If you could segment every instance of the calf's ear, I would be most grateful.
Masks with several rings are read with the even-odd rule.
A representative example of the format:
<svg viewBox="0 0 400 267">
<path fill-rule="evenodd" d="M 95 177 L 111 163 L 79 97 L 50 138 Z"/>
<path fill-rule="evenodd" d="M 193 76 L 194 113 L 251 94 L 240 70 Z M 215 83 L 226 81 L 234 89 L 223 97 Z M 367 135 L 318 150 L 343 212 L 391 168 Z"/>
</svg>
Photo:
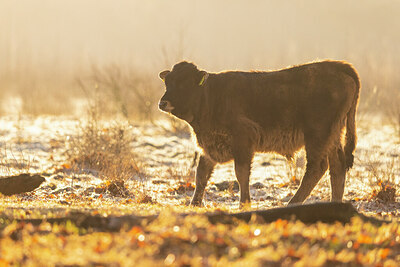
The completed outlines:
<svg viewBox="0 0 400 267">
<path fill-rule="evenodd" d="M 165 78 L 168 73 L 170 73 L 170 71 L 169 70 L 165 70 L 159 73 L 159 75 L 160 79 L 164 81 L 165 83 Z"/>
<path fill-rule="evenodd" d="M 205 71 L 201 71 L 200 73 L 201 75 L 201 79 L 199 83 L 200 86 L 203 86 L 205 83 L 209 75 L 210 74 Z"/>
</svg>

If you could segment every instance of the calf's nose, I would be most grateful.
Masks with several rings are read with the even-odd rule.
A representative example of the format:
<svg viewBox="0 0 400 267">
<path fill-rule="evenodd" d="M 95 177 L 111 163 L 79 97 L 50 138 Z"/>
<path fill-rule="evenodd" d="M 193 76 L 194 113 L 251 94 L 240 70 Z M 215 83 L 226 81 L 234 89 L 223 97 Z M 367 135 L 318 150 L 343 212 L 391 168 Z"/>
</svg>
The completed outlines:
<svg viewBox="0 0 400 267">
<path fill-rule="evenodd" d="M 161 100 L 159 103 L 159 109 L 164 110 L 165 110 L 165 109 L 168 105 L 168 101 Z"/>
</svg>

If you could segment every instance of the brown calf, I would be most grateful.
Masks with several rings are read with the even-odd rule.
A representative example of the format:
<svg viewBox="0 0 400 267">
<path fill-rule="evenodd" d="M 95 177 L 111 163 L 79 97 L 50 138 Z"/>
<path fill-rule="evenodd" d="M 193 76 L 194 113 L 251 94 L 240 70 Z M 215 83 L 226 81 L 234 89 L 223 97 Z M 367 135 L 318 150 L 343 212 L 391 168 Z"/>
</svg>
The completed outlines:
<svg viewBox="0 0 400 267">
<path fill-rule="evenodd" d="M 352 167 L 356 142 L 356 131 L 355 118 L 360 91 L 360 81 L 356 71 L 349 63 L 338 61 L 324 61 L 301 65 L 276 71 L 256 72 L 229 71 L 221 73 L 208 73 L 200 70 L 192 63 L 182 62 L 175 65 L 171 71 L 167 70 L 160 73 L 160 78 L 165 81 L 166 91 L 159 103 L 159 108 L 189 123 L 195 133 L 198 144 L 203 150 L 197 169 L 196 178 L 196 188 L 191 205 L 201 205 L 206 185 L 216 164 L 234 160 L 235 171 L 240 187 L 240 203 L 250 202 L 249 185 L 249 178 L 252 160 L 255 152 L 275 152 L 291 159 L 295 152 L 305 146 L 307 162 L 306 171 L 299 188 L 289 203 L 302 203 L 308 196 L 329 167 L 331 184 L 331 201 L 342 201 L 344 189 L 346 170 Z M 345 140 L 341 138 L 346 131 Z"/>
</svg>

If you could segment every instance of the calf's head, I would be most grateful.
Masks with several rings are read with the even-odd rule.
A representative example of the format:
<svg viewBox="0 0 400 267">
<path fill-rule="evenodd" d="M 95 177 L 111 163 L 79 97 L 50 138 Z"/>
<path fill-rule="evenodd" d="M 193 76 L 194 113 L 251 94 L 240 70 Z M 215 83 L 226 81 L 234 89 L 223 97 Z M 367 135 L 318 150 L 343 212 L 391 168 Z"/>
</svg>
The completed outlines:
<svg viewBox="0 0 400 267">
<path fill-rule="evenodd" d="M 166 70 L 159 73 L 159 77 L 165 82 L 166 90 L 159 103 L 159 109 L 172 114 L 181 119 L 185 120 L 190 123 L 194 119 L 196 111 L 202 91 L 208 77 L 208 73 L 204 71 L 200 71 L 194 64 L 186 62 L 181 62 L 173 66 L 172 71 Z"/>
</svg>

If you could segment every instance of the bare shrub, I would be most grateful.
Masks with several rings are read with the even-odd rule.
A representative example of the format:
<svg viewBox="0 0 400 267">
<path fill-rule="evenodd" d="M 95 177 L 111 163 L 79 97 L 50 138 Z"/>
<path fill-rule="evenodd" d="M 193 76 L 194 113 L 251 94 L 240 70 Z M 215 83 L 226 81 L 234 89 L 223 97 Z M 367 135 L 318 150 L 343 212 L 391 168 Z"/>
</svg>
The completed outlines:
<svg viewBox="0 0 400 267">
<path fill-rule="evenodd" d="M 6 114 L 27 114 L 36 116 L 46 114 L 58 115 L 65 114 L 72 114 L 74 104 L 72 100 L 78 96 L 78 90 L 71 84 L 70 80 L 65 73 L 60 74 L 46 68 L 39 70 L 22 65 L 17 67 L 12 71 L 6 71 L 0 74 L 0 95 L 2 100 L 1 107 L 2 111 Z"/>
<path fill-rule="evenodd" d="M 376 191 L 374 191 L 374 193 L 376 192 L 376 198 L 386 203 L 391 203 L 395 202 L 396 193 L 396 189 L 394 185 L 389 183 L 381 183 L 383 182 L 379 183 L 380 189 Z"/>
<path fill-rule="evenodd" d="M 385 112 L 387 119 L 388 117 L 389 122 L 393 127 L 395 131 L 398 138 L 398 141 L 400 141 L 400 90 L 396 95 L 392 95 L 391 99 L 387 101 L 387 104 Z"/>
<path fill-rule="evenodd" d="M 399 69 L 394 60 L 390 57 L 385 57 L 375 58 L 368 56 L 364 60 L 364 64 L 360 64 L 359 68 L 362 84 L 361 96 L 360 99 L 358 117 L 362 119 L 367 119 L 366 113 L 383 115 L 394 127 L 400 139 L 400 76 L 398 75 Z"/>
<path fill-rule="evenodd" d="M 127 119 L 135 118 L 133 119 L 152 120 L 156 109 L 159 96 L 159 89 L 153 84 L 153 80 L 149 76 L 132 69 L 124 69 L 116 64 L 103 67 L 92 67 L 92 72 L 89 77 L 82 79 L 78 79 L 78 83 L 90 103 L 101 108 L 101 115 L 108 116 L 120 115 Z"/>
<path fill-rule="evenodd" d="M 54 90 L 49 88 L 32 85 L 26 88 L 22 88 L 20 94 L 21 101 L 22 104 L 20 112 L 23 114 L 29 114 L 35 116 L 44 115 L 60 115 L 68 113 L 73 109 L 72 97 L 65 92 L 71 90 L 69 89 L 59 88 L 59 90 Z"/>
<path fill-rule="evenodd" d="M 130 146 L 131 137 L 130 136 L 129 126 L 127 123 L 115 122 L 108 124 L 100 120 L 96 107 L 91 107 L 89 114 L 89 118 L 86 123 L 82 123 L 78 129 L 79 133 L 76 138 L 71 139 L 69 146 L 68 156 L 72 164 L 79 169 L 91 169 L 99 171 L 99 177 L 109 180 L 113 180 L 124 181 L 131 178 L 140 171 L 136 160 L 136 156 L 133 152 Z M 124 186 L 123 182 L 114 184 Z"/>
<path fill-rule="evenodd" d="M 169 180 L 173 180 L 179 182 L 188 183 L 192 181 L 195 174 L 194 175 L 194 170 L 193 168 L 189 168 L 181 167 L 179 168 L 173 167 L 169 168 L 168 168 L 165 174 L 166 174 Z"/>
<path fill-rule="evenodd" d="M 395 200 L 397 188 L 398 186 L 396 182 L 396 175 L 400 168 L 400 162 L 398 158 L 393 158 L 389 163 L 383 164 L 378 161 L 373 162 L 373 161 L 368 162 L 367 170 L 368 170 L 370 176 L 369 178 L 371 185 L 374 189 L 370 198 L 373 199 L 378 199 L 385 202 L 394 202 Z"/>
<path fill-rule="evenodd" d="M 12 147 L 4 143 L 4 147 L 0 147 L 0 176 L 9 176 L 22 174 L 27 173 L 32 173 L 32 165 L 33 158 L 24 155 L 23 151 L 14 152 Z"/>
</svg>

